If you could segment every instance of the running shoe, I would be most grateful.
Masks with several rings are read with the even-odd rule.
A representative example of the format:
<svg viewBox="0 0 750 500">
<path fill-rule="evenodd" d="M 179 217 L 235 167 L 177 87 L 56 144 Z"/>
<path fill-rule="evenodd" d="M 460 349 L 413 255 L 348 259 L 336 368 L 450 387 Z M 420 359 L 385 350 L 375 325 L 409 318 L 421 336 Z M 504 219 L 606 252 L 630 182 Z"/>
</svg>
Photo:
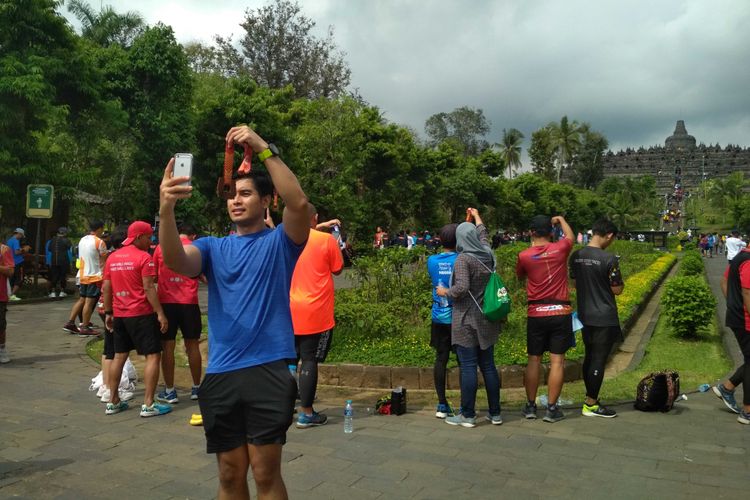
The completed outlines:
<svg viewBox="0 0 750 500">
<path fill-rule="evenodd" d="M 593 405 L 588 405 L 584 403 L 582 409 L 582 416 L 593 417 L 613 418 L 617 416 L 616 412 L 602 405 L 602 404 L 598 402 Z"/>
<path fill-rule="evenodd" d="M 522 413 L 525 419 L 537 419 L 537 405 L 533 402 L 527 401 L 522 410 Z"/>
<path fill-rule="evenodd" d="M 67 294 L 63 291 L 61 291 L 58 296 L 59 298 L 63 298 L 67 297 Z"/>
<path fill-rule="evenodd" d="M 166 414 L 172 411 L 172 406 L 158 403 L 154 403 L 150 406 L 142 405 L 140 413 L 140 416 L 145 418 L 150 417 L 162 415 Z"/>
<path fill-rule="evenodd" d="M 14 294 L 9 297 L 10 302 L 11 301 L 20 301 L 21 299 Z"/>
<path fill-rule="evenodd" d="M 737 420 L 739 423 L 747 425 L 750 424 L 750 413 L 746 412 L 743 408 L 739 414 Z"/>
<path fill-rule="evenodd" d="M 449 404 L 437 404 L 435 416 L 437 418 L 443 419 L 449 416 L 454 416 L 454 413 L 452 409 Z"/>
<path fill-rule="evenodd" d="M 77 325 L 72 321 L 68 321 L 63 327 L 62 329 L 68 333 L 73 334 L 80 334 L 79 329 Z"/>
<path fill-rule="evenodd" d="M 160 392 L 156 396 L 156 400 L 160 402 L 165 403 L 174 404 L 180 402 L 177 395 L 176 390 L 173 390 L 168 393 L 165 390 Z"/>
<path fill-rule="evenodd" d="M 79 328 L 78 336 L 82 338 L 89 337 L 98 336 L 99 334 L 100 333 L 86 326 L 83 326 Z"/>
<path fill-rule="evenodd" d="M 4 348 L 0 350 L 0 364 L 2 364 L 9 363 L 11 360 L 5 348 Z"/>
<path fill-rule="evenodd" d="M 501 415 L 499 414 L 497 415 L 487 415 L 485 418 L 493 425 L 502 425 L 503 421 Z"/>
<path fill-rule="evenodd" d="M 193 400 L 197 400 L 199 399 L 198 394 L 199 386 L 193 386 L 191 389 L 191 394 L 190 399 Z"/>
<path fill-rule="evenodd" d="M 54 292 L 50 292 L 48 296 L 50 298 L 57 298 L 57 296 Z"/>
<path fill-rule="evenodd" d="M 557 422 L 565 418 L 565 416 L 558 404 L 554 405 L 550 405 L 547 410 L 545 416 L 543 417 L 543 421 L 551 423 Z"/>
<path fill-rule="evenodd" d="M 124 401 L 120 401 L 119 403 L 115 404 L 111 403 L 107 403 L 106 409 L 105 410 L 105 414 L 110 415 L 115 414 L 128 409 L 128 403 Z"/>
<path fill-rule="evenodd" d="M 118 389 L 118 393 L 121 401 L 131 401 L 134 397 L 134 393 L 128 390 Z M 101 396 L 100 401 L 104 403 L 111 401 L 111 392 L 108 388 L 103 391 Z"/>
<path fill-rule="evenodd" d="M 450 425 L 459 426 L 470 428 L 476 427 L 476 417 L 466 417 L 461 414 L 450 416 L 445 418 L 445 422 Z"/>
<path fill-rule="evenodd" d="M 740 410 L 737 404 L 734 394 L 733 390 L 729 390 L 724 387 L 723 383 L 720 383 L 712 388 L 715 395 L 720 398 L 729 410 L 735 413 L 739 414 Z"/>
<path fill-rule="evenodd" d="M 310 415 L 300 412 L 297 419 L 296 428 L 306 428 L 316 426 L 325 425 L 327 422 L 327 417 L 325 414 L 314 412 Z"/>
</svg>

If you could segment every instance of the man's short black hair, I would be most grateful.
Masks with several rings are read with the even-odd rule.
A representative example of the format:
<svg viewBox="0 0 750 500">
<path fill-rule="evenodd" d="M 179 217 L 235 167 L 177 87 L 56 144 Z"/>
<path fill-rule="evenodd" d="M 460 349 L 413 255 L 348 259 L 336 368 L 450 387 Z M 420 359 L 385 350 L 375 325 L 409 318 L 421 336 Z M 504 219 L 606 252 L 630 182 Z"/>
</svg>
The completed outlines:
<svg viewBox="0 0 750 500">
<path fill-rule="evenodd" d="M 439 234 L 440 242 L 444 248 L 456 248 L 456 231 L 458 224 L 452 223 L 446 225 L 442 227 Z"/>
<path fill-rule="evenodd" d="M 189 223 L 185 222 L 181 222 L 178 226 L 178 231 L 180 234 L 184 234 L 189 236 L 192 235 L 196 235 L 197 233 L 195 226 Z"/>
<path fill-rule="evenodd" d="M 235 181 L 242 179 L 252 179 L 255 189 L 261 197 L 272 196 L 274 191 L 274 187 L 269 175 L 264 172 L 256 171 L 250 171 L 252 172 L 242 174 L 235 172 L 232 177 Z"/>
<path fill-rule="evenodd" d="M 740 234 L 739 230 L 735 230 L 737 229 L 733 230 L 732 230 L 731 234 L 733 235 L 731 236 L 738 237 Z"/>
<path fill-rule="evenodd" d="M 90 223 L 89 227 L 92 232 L 104 227 L 104 222 L 100 220 L 91 220 Z"/>
<path fill-rule="evenodd" d="M 598 220 L 593 224 L 592 229 L 593 234 L 603 237 L 610 233 L 616 236 L 618 233 L 618 229 L 616 225 L 609 219 L 604 218 Z"/>
</svg>

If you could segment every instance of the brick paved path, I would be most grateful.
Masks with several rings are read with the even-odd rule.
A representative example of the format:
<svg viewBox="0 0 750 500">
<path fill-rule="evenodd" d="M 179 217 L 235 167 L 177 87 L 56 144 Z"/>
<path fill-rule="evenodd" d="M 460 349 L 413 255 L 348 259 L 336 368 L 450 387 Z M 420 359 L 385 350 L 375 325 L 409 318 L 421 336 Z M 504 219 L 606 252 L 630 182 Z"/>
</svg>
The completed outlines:
<svg viewBox="0 0 750 500">
<path fill-rule="evenodd" d="M 703 498 L 745 497 L 750 486 L 750 428 L 738 424 L 711 393 L 693 395 L 670 414 L 646 414 L 634 411 L 628 403 L 617 407 L 620 416 L 613 420 L 586 419 L 570 409 L 566 420 L 556 424 L 522 420 L 516 408 L 504 410 L 505 424 L 496 427 L 484 422 L 475 429 L 453 428 L 434 418 L 428 409 L 398 417 L 366 416 L 366 408 L 357 408 L 354 434 L 343 434 L 341 401 L 322 401 L 317 406 L 331 415 L 329 426 L 304 430 L 291 429 L 284 455 L 283 473 L 292 498 L 455 498 L 466 494 L 475 499 L 520 497 Z M 84 353 L 84 341 L 61 331 L 72 302 L 68 301 L 12 306 L 9 311 L 9 348 L 14 361 L 0 367 L 0 498 L 214 498 L 217 485 L 214 457 L 205 454 L 202 430 L 186 424 L 198 405 L 181 401 L 170 415 L 142 420 L 135 409 L 110 417 L 86 387 L 98 368 Z M 712 281 L 722 270 L 721 261 L 708 262 Z M 142 400 L 142 388 L 136 394 L 136 402 Z"/>
</svg>

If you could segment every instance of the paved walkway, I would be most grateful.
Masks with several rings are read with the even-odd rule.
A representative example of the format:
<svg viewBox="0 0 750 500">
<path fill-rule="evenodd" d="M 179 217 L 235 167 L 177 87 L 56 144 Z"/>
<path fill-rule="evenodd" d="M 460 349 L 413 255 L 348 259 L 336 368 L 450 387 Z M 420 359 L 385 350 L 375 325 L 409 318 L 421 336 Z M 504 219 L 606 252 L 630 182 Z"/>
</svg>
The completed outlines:
<svg viewBox="0 0 750 500">
<path fill-rule="evenodd" d="M 318 407 L 331 415 L 329 426 L 313 429 L 291 429 L 283 457 L 283 473 L 292 498 L 454 498 L 465 495 L 475 498 L 595 497 L 630 498 L 728 498 L 745 496 L 750 488 L 750 429 L 740 425 L 711 393 L 693 395 L 668 415 L 635 412 L 629 404 L 616 407 L 621 416 L 613 420 L 586 419 L 570 409 L 566 420 L 556 424 L 522 420 L 516 408 L 504 410 L 505 424 L 496 427 L 484 422 L 475 429 L 453 428 L 434 418 L 430 410 L 421 410 L 399 417 L 367 415 L 366 408 L 356 408 L 355 431 L 349 435 L 343 433 L 341 401 L 321 401 Z M 115 416 L 104 416 L 104 408 L 86 388 L 98 368 L 84 353 L 84 340 L 61 331 L 72 301 L 68 300 L 12 306 L 9 310 L 9 348 L 14 361 L 0 367 L 0 498 L 214 498 L 217 486 L 215 458 L 204 453 L 203 430 L 186 424 L 198 405 L 188 401 L 175 405 L 172 415 L 142 420 L 134 408 Z M 714 279 L 723 270 L 720 261 L 708 261 L 708 270 Z M 135 396 L 142 399 L 142 388 Z"/>
</svg>

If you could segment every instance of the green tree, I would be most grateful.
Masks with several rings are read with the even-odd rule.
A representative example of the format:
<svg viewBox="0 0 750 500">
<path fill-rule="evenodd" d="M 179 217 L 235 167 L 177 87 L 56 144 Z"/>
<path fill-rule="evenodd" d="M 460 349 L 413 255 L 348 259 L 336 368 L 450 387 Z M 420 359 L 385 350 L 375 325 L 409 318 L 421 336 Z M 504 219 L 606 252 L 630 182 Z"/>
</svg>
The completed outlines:
<svg viewBox="0 0 750 500">
<path fill-rule="evenodd" d="M 93 8 L 90 4 L 82 0 L 68 0 L 68 10 L 82 23 L 82 36 L 103 47 L 115 44 L 125 47 L 130 46 L 133 42 L 144 30 L 146 25 L 142 17 L 139 13 L 132 11 L 122 14 L 118 13 L 110 6 L 102 7 L 98 13 Z"/>
<path fill-rule="evenodd" d="M 556 172 L 555 169 L 555 147 L 552 138 L 550 127 L 543 127 L 533 132 L 530 146 L 528 152 L 533 172 L 548 180 L 554 180 Z"/>
<path fill-rule="evenodd" d="M 512 128 L 508 130 L 503 129 L 500 145 L 500 153 L 508 170 L 509 177 L 512 178 L 517 175 L 517 171 L 521 166 L 521 158 L 522 144 L 524 136 L 519 130 Z"/>
<path fill-rule="evenodd" d="M 603 180 L 603 158 L 608 146 L 608 141 L 601 133 L 594 131 L 588 123 L 583 123 L 580 127 L 581 142 L 580 146 L 576 152 L 575 159 L 571 168 L 571 179 L 574 184 L 589 189 L 594 189 Z"/>
<path fill-rule="evenodd" d="M 547 126 L 550 130 L 551 141 L 556 153 L 555 164 L 556 162 L 556 181 L 560 184 L 562 171 L 570 166 L 573 161 L 574 157 L 581 145 L 581 128 L 577 121 L 569 121 L 567 116 L 563 116 L 559 123 L 552 122 Z"/>
<path fill-rule="evenodd" d="M 442 143 L 447 142 L 454 145 L 467 156 L 475 156 L 489 148 L 489 144 L 483 137 L 489 132 L 490 124 L 482 110 L 464 106 L 447 113 L 443 112 L 430 116 L 425 123 L 425 130 L 428 137 L 430 146 L 435 147 Z"/>
</svg>

